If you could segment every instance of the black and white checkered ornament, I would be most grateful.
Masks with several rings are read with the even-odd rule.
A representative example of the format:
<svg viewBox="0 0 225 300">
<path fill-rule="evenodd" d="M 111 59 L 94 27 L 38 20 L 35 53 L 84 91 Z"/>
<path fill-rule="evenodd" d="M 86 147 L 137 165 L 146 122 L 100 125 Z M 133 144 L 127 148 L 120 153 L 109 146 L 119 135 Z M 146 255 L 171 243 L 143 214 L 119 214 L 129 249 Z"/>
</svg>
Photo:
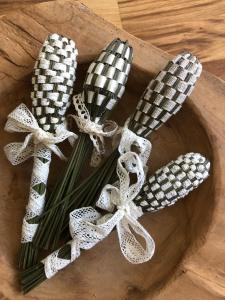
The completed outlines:
<svg viewBox="0 0 225 300">
<path fill-rule="evenodd" d="M 56 129 L 65 119 L 66 110 L 70 104 L 75 78 L 75 73 L 77 64 L 76 59 L 78 52 L 73 41 L 63 36 L 56 34 L 51 34 L 46 39 L 39 53 L 38 59 L 35 64 L 32 79 L 33 90 L 31 94 L 32 102 L 32 112 L 38 123 L 40 128 L 47 132 L 56 133 Z M 41 215 L 45 202 L 45 196 L 51 159 L 51 150 L 46 146 L 40 142 L 35 144 L 34 151 L 34 163 L 31 180 L 29 199 L 26 209 L 26 213 L 23 221 L 22 238 L 22 244 L 20 256 L 19 266 L 24 269 L 33 264 L 37 259 L 38 249 L 33 246 L 33 239 L 36 232 L 32 230 L 38 226 L 38 222 L 34 220 Z"/>
<path fill-rule="evenodd" d="M 196 82 L 200 75 L 202 70 L 202 66 L 198 59 L 190 53 L 185 52 L 180 54 L 168 63 L 164 70 L 160 71 L 156 77 L 151 81 L 142 96 L 137 106 L 136 111 L 130 122 L 130 128 L 139 135 L 146 137 L 154 130 L 158 129 L 163 124 L 173 115 L 177 113 L 180 109 L 187 96 L 191 94 Z"/>
<path fill-rule="evenodd" d="M 90 108 L 91 108 L 90 114 L 92 115 L 91 111 L 98 111 L 97 115 L 94 116 L 93 121 L 97 121 L 105 114 L 104 119 L 107 115 L 107 111 L 110 112 L 118 101 L 122 96 L 125 90 L 125 85 L 127 81 L 130 69 L 133 56 L 133 50 L 127 41 L 122 41 L 119 39 L 115 39 L 109 44 L 104 48 L 99 56 L 96 60 L 92 62 L 88 69 L 83 88 L 84 92 L 84 98 L 86 106 L 89 108 L 88 104 L 91 104 Z"/>
<path fill-rule="evenodd" d="M 55 33 L 48 36 L 44 43 L 34 67 L 34 71 L 32 79 L 33 89 L 31 95 L 33 108 L 32 111 L 40 126 L 43 130 L 55 133 L 56 126 L 62 123 L 65 119 L 65 114 L 66 110 L 70 104 L 71 96 L 73 91 L 73 87 L 75 79 L 75 73 L 77 65 L 76 57 L 78 53 L 74 41 L 65 37 Z"/>
<path fill-rule="evenodd" d="M 199 186 L 209 175 L 210 163 L 205 157 L 198 153 L 189 153 L 179 156 L 176 160 L 171 162 L 165 166 L 157 170 L 154 175 L 147 178 L 146 182 L 143 187 L 141 193 L 136 197 L 135 202 L 139 207 L 140 205 L 144 212 L 147 211 L 154 212 L 159 210 L 167 206 L 171 206 L 181 198 L 185 197 L 191 191 Z"/>
</svg>

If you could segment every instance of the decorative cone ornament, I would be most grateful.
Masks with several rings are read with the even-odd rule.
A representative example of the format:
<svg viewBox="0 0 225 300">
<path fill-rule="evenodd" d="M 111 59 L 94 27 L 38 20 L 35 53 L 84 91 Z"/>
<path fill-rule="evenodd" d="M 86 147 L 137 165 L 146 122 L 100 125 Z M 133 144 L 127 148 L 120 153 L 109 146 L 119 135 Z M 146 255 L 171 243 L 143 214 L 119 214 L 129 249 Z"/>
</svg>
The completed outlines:
<svg viewBox="0 0 225 300">
<path fill-rule="evenodd" d="M 171 161 L 170 163 L 156 171 L 154 175 L 147 178 L 145 183 L 140 194 L 135 198 L 135 204 L 141 207 L 144 212 L 148 211 L 153 212 L 157 211 L 167 206 L 170 206 L 176 203 L 179 199 L 183 198 L 200 185 L 209 175 L 210 163 L 205 157 L 198 153 L 190 153 L 179 156 L 175 161 Z"/>
<path fill-rule="evenodd" d="M 13 143 L 6 146 L 5 150 L 9 159 L 13 164 L 17 164 L 32 156 L 34 157 L 33 171 L 31 178 L 30 194 L 25 216 L 23 220 L 22 233 L 22 246 L 19 264 L 21 268 L 27 268 L 36 262 L 38 250 L 33 247 L 33 239 L 38 227 L 38 222 L 34 221 L 36 217 L 41 215 L 43 211 L 45 203 L 45 197 L 52 151 L 62 159 L 65 157 L 56 145 L 56 144 L 68 138 L 75 138 L 75 135 L 67 130 L 64 123 L 66 110 L 70 106 L 75 78 L 75 73 L 77 64 L 76 59 L 78 52 L 73 41 L 63 36 L 56 34 L 52 34 L 47 37 L 44 43 L 34 67 L 32 80 L 33 90 L 31 94 L 33 115 L 23 103 L 18 107 L 8 116 L 8 120 L 6 126 L 6 130 L 11 131 L 15 131 L 30 132 L 23 144 L 19 143 Z"/>
<path fill-rule="evenodd" d="M 156 77 L 151 80 L 140 100 L 137 106 L 136 111 L 131 119 L 130 125 L 129 127 L 140 136 L 147 137 L 153 131 L 159 128 L 163 124 L 172 116 L 176 114 L 181 108 L 183 103 L 191 93 L 197 81 L 201 74 L 202 66 L 198 59 L 190 53 L 186 52 L 180 54 L 168 63 L 164 70 L 160 71 Z"/>
</svg>

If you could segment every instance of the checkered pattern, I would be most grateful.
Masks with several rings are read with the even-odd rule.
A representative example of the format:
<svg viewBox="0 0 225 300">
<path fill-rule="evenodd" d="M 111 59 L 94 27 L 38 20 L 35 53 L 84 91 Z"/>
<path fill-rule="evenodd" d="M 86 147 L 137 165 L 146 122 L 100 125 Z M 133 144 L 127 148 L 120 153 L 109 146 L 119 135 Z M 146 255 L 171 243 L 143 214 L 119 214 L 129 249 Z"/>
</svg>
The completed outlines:
<svg viewBox="0 0 225 300">
<path fill-rule="evenodd" d="M 124 92 L 130 69 L 133 55 L 133 51 L 127 42 L 122 41 L 119 39 L 115 39 L 104 49 L 102 51 L 99 57 L 90 65 L 88 69 L 87 74 L 84 85 L 84 90 L 85 102 L 91 104 L 91 108 L 95 106 L 95 107 L 99 112 L 97 118 L 101 117 L 107 110 L 111 111 L 116 103 L 122 96 Z"/>
<path fill-rule="evenodd" d="M 170 117 L 178 112 L 186 98 L 191 94 L 195 84 L 201 73 L 202 67 L 197 58 L 190 53 L 182 53 L 169 62 L 165 69 L 158 74 L 155 79 L 152 80 L 146 89 L 139 102 L 131 122 L 131 129 L 139 135 L 146 137 L 154 130 L 158 129 L 161 125 L 167 121 Z"/>
<path fill-rule="evenodd" d="M 179 156 L 176 161 L 172 161 L 164 167 L 156 171 L 156 172 L 153 176 L 149 177 L 143 187 L 141 193 L 136 197 L 135 201 L 138 206 L 141 206 L 143 211 L 148 211 L 152 212 L 157 211 L 167 206 L 173 205 L 179 199 L 184 197 L 190 192 L 194 189 L 198 187 L 209 175 L 210 164 L 208 160 L 200 154 L 196 153 L 188 153 L 188 154 Z"/>
<path fill-rule="evenodd" d="M 40 127 L 46 131 L 54 132 L 57 125 L 63 122 L 65 118 L 65 112 L 70 103 L 70 97 L 73 91 L 73 86 L 75 79 L 75 72 L 77 64 L 76 59 L 78 52 L 73 41 L 57 34 L 51 34 L 45 41 L 37 59 L 34 69 L 34 73 L 32 78 L 33 90 L 31 94 L 33 108 L 33 112 L 38 122 Z"/>
</svg>

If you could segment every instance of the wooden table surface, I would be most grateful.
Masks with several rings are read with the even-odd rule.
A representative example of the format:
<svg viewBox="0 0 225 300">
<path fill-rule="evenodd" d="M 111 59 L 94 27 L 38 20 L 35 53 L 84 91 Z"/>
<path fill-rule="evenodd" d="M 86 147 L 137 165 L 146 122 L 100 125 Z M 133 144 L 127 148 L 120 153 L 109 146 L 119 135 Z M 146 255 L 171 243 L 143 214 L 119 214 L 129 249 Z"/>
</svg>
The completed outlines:
<svg viewBox="0 0 225 300">
<path fill-rule="evenodd" d="M 205 69 L 225 80 L 225 6 L 224 0 L 165 0 L 82 0 L 82 2 L 98 14 L 117 26 L 122 27 L 130 33 L 170 53 L 174 54 L 185 49 L 187 49 L 198 55 L 203 63 Z M 0 0 L 0 14 L 7 13 L 7 11 L 32 3 L 42 2 L 48 0 Z"/>
<path fill-rule="evenodd" d="M 118 1 L 116 0 L 82 0 L 81 2 L 87 6 L 91 9 L 97 14 L 104 18 L 108 21 L 121 28 L 122 27 L 120 15 L 119 10 Z M 53 0 L 0 0 L 0 15 L 3 15 L 15 9 L 21 9 L 27 6 L 27 5 L 36 3 L 52 1 Z"/>
<path fill-rule="evenodd" d="M 156 0 L 119 0 L 119 9 L 123 28 L 132 34 L 170 53 L 174 54 L 184 49 L 188 49 L 198 55 L 203 63 L 205 69 L 225 80 L 225 4 L 225 0 L 217 0 L 213 1 L 209 0 Z"/>
</svg>

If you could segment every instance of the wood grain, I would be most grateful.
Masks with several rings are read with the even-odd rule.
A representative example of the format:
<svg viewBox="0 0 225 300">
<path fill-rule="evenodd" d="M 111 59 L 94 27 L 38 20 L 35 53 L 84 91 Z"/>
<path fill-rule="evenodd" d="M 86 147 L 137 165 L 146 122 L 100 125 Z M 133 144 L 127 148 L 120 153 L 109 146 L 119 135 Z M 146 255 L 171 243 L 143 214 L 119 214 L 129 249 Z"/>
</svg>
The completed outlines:
<svg viewBox="0 0 225 300">
<path fill-rule="evenodd" d="M 113 24 L 121 28 L 122 28 L 121 20 L 119 11 L 118 2 L 117 0 L 100 0 L 102 1 L 96 0 L 83 0 L 79 1 L 81 2 L 91 9 L 97 14 Z"/>
<path fill-rule="evenodd" d="M 225 221 L 224 217 L 225 167 L 225 108 L 224 104 L 225 83 L 208 73 L 204 72 L 192 96 L 179 114 L 151 137 L 153 148 L 150 165 L 152 172 L 180 154 L 190 151 L 197 151 L 208 157 L 212 162 L 212 170 L 210 178 L 196 191 L 175 206 L 152 215 L 148 214 L 141 221 L 156 241 L 156 254 L 150 262 L 139 266 L 128 264 L 121 255 L 115 233 L 91 250 L 84 253 L 76 262 L 53 278 L 36 289 L 25 297 L 19 291 L 17 263 L 17 256 L 20 240 L 20 230 L 29 188 L 31 161 L 16 167 L 10 166 L 2 151 L 3 146 L 10 141 L 21 141 L 22 135 L 10 135 L 2 130 L 7 116 L 21 101 L 30 106 L 31 72 L 40 47 L 49 32 L 58 32 L 69 36 L 75 40 L 79 49 L 79 60 L 77 91 L 89 63 L 110 40 L 116 37 L 129 40 L 134 49 L 134 63 L 125 96 L 114 114 L 121 124 L 135 106 L 139 97 L 149 81 L 167 62 L 169 55 L 148 43 L 144 42 L 113 26 L 91 12 L 84 6 L 71 0 L 60 0 L 26 7 L 19 12 L 15 11 L 2 17 L 0 21 L 0 143 L 0 234 L 1 238 L 0 249 L 0 299 L 17 300 L 25 299 L 48 300 L 74 299 L 85 300 L 110 300 L 121 299 L 138 300 L 142 299 L 151 300 L 214 300 L 225 299 L 224 235 Z M 62 165 L 55 159 L 51 176 L 51 182 L 55 182 L 55 176 Z"/>
<path fill-rule="evenodd" d="M 11 0 L 3 0 L 5 1 L 0 1 L 0 15 L 6 14 L 7 13 L 13 10 L 18 9 L 24 8 L 26 6 L 30 4 L 45 2 L 47 1 L 45 0 Z M 51 0 L 46 0 L 49 1 L 53 1 Z"/>
<path fill-rule="evenodd" d="M 184 49 L 188 49 L 197 54 L 201 59 L 204 64 L 204 68 L 209 71 L 225 80 L 225 41 L 224 37 L 225 27 L 225 6 L 223 0 L 212 1 L 210 0 L 193 0 L 189 1 L 185 0 L 180 1 L 172 0 L 167 1 L 163 0 L 158 1 L 138 0 L 83 0 L 82 2 L 99 15 L 120 28 L 122 27 L 132 34 L 136 36 L 152 43 L 170 53 L 176 53 Z M 30 3 L 36 3 L 48 0 L 6 0 L 0 2 L 0 15 L 8 12 L 16 8 L 20 8 Z"/>
<path fill-rule="evenodd" d="M 140 38 L 153 44 L 170 53 L 177 53 L 184 49 L 188 49 L 199 56 L 204 64 L 205 68 L 221 78 L 225 79 L 225 21 L 225 4 L 224 0 L 179 0 L 181 1 L 171 0 L 167 1 L 163 0 L 154 1 L 144 0 L 119 0 L 119 5 L 123 28 L 132 34 Z"/>
<path fill-rule="evenodd" d="M 91 9 L 97 14 L 113 24 L 121 28 L 122 26 L 119 11 L 118 4 L 117 0 L 100 0 L 102 1 L 94 0 L 83 0 L 79 2 L 81 2 L 87 6 Z M 25 7 L 29 4 L 34 4 L 36 3 L 52 1 L 53 0 L 3 0 L 5 1 L 0 1 L 0 15 L 3 15 L 8 13 L 15 9 L 20 9 Z"/>
</svg>

